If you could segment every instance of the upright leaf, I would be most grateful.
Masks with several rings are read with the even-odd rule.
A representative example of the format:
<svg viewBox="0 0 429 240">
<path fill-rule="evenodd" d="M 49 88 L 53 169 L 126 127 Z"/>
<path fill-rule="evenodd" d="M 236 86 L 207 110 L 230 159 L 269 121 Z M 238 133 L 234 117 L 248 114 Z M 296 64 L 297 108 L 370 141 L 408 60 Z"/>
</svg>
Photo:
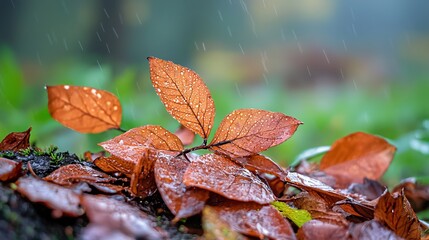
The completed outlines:
<svg viewBox="0 0 429 240">
<path fill-rule="evenodd" d="M 354 182 L 362 183 L 365 178 L 376 180 L 380 178 L 384 174 L 393 158 L 396 148 L 380 137 L 375 136 L 361 132 L 357 132 L 349 135 L 336 141 L 322 159 L 320 165 L 320 169 L 336 178 L 338 187 L 346 187 Z"/>
<path fill-rule="evenodd" d="M 48 94 L 48 108 L 52 117 L 65 126 L 76 131 L 83 133 L 99 133 L 111 129 L 116 129 L 120 128 L 122 113 L 122 109 L 119 100 L 112 93 L 94 88 L 65 85 L 58 85 L 56 86 L 48 86 L 46 87 Z"/>
<path fill-rule="evenodd" d="M 31 127 L 29 129 L 23 132 L 13 132 L 7 135 L 0 143 L 0 151 L 17 151 L 28 148 L 30 146 L 30 142 L 29 142 Z"/>
<path fill-rule="evenodd" d="M 291 137 L 298 127 L 302 122 L 294 118 L 281 113 L 255 109 L 240 109 L 233 112 L 224 118 L 215 134 L 213 139 L 210 144 L 213 151 L 229 156 L 233 158 L 249 156 L 254 155 L 271 147 L 279 144 Z"/>
<path fill-rule="evenodd" d="M 178 121 L 183 125 L 192 131 L 200 135 L 203 139 L 207 139 L 212 128 L 215 114 L 215 109 L 213 100 L 207 87 L 198 74 L 188 68 L 176 64 L 172 62 L 152 57 L 149 57 L 150 71 L 150 77 L 156 92 L 165 106 L 167 111 Z"/>
</svg>

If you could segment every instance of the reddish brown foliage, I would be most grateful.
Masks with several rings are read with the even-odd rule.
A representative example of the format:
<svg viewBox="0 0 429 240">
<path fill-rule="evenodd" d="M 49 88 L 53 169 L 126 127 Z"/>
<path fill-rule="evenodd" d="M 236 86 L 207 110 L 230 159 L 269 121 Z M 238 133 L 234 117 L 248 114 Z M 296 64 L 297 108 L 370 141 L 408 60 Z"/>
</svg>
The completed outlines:
<svg viewBox="0 0 429 240">
<path fill-rule="evenodd" d="M 193 143 L 195 137 L 195 133 L 190 130 L 184 126 L 183 125 L 179 125 L 181 126 L 176 130 L 175 134 L 181 141 L 185 146 L 189 145 Z"/>
<path fill-rule="evenodd" d="M 23 149 L 27 149 L 30 145 L 29 140 L 30 136 L 31 126 L 29 129 L 23 132 L 13 132 L 9 134 L 4 138 L 0 144 L 0 151 L 18 151 Z"/>
<path fill-rule="evenodd" d="M 238 158 L 237 158 L 233 160 L 243 166 L 249 170 L 253 172 L 262 172 L 271 174 L 276 176 L 282 179 L 284 179 L 286 175 L 286 171 L 283 169 L 276 163 L 269 158 L 265 156 L 258 154 L 253 156 Z"/>
<path fill-rule="evenodd" d="M 5 182 L 16 180 L 21 174 L 21 172 L 22 162 L 18 162 L 14 161 L 4 158 L 0 158 L 0 181 Z"/>
<path fill-rule="evenodd" d="M 60 85 L 56 86 L 48 86 L 46 87 L 48 94 L 48 108 L 51 116 L 65 126 L 81 133 L 97 133 L 105 131 L 109 129 L 119 129 L 120 127 L 122 115 L 122 109 L 119 101 L 114 95 L 109 92 L 93 88 L 64 85 Z"/>
</svg>

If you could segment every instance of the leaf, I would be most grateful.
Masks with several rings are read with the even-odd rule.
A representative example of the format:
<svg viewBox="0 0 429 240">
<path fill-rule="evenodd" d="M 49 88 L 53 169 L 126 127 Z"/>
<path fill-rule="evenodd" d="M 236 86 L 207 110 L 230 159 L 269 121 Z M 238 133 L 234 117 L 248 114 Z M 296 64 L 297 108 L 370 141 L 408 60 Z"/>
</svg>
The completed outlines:
<svg viewBox="0 0 429 240">
<path fill-rule="evenodd" d="M 170 61 L 167 61 L 153 57 L 149 57 L 150 72 L 150 76 L 153 86 L 169 114 L 187 128 L 199 135 L 204 139 L 208 138 L 213 125 L 215 113 L 215 108 L 213 100 L 207 87 L 198 74 L 188 68 L 176 64 Z"/>
<path fill-rule="evenodd" d="M 385 192 L 386 188 L 386 187 L 382 185 L 377 181 L 372 180 L 367 178 L 364 178 L 363 183 L 354 183 L 349 186 L 348 191 L 348 192 L 352 193 L 356 193 L 364 196 L 370 201 L 375 199 L 379 197 Z"/>
<path fill-rule="evenodd" d="M 167 233 L 157 227 L 156 220 L 152 218 L 137 208 L 116 200 L 101 196 L 82 195 L 81 203 L 86 213 L 92 227 L 97 226 L 114 233 L 116 231 L 125 235 L 132 239 L 166 239 Z"/>
<path fill-rule="evenodd" d="M 259 172 L 269 173 L 282 179 L 286 176 L 286 172 L 276 163 L 269 158 L 265 156 L 258 154 L 253 156 L 238 158 L 237 158 L 233 160 L 246 168 L 251 171 L 254 172 L 258 171 Z"/>
<path fill-rule="evenodd" d="M 48 86 L 46 87 L 48 95 L 48 108 L 52 117 L 65 126 L 81 133 L 99 133 L 111 129 L 119 129 L 121 124 L 122 110 L 120 103 L 116 96 L 109 92 L 93 88 L 65 85 L 59 85 L 55 86 Z"/>
<path fill-rule="evenodd" d="M 348 235 L 347 228 L 337 225 L 317 220 L 311 220 L 302 226 L 298 231 L 297 235 L 298 239 L 303 240 L 324 239 L 335 240 L 339 240 L 348 239 L 347 236 Z"/>
<path fill-rule="evenodd" d="M 202 224 L 204 232 L 203 239 L 210 240 L 242 240 L 246 239 L 245 237 L 235 231 L 225 222 L 221 220 L 219 214 L 209 206 L 205 206 L 203 210 L 202 220 Z"/>
<path fill-rule="evenodd" d="M 224 221 L 230 225 L 232 229 L 243 234 L 264 239 L 265 237 L 271 239 L 296 239 L 294 233 L 290 224 L 275 208 L 270 205 L 265 205 L 265 206 L 254 203 L 237 202 L 231 201 L 226 201 L 224 203 L 211 207 L 218 215 L 221 220 Z"/>
<path fill-rule="evenodd" d="M 23 132 L 13 132 L 9 134 L 4 138 L 0 144 L 0 151 L 17 151 L 21 150 L 26 149 L 30 146 L 29 140 L 30 136 L 30 132 L 32 128 L 30 126 L 30 128 Z"/>
<path fill-rule="evenodd" d="M 3 182 L 7 182 L 16 180 L 21 174 L 22 170 L 22 162 L 18 162 L 4 158 L 0 158 L 0 181 Z"/>
<path fill-rule="evenodd" d="M 377 204 L 375 208 L 374 217 L 377 220 L 383 223 L 399 236 L 406 239 L 420 239 L 420 230 L 419 221 L 416 215 L 412 209 L 408 201 L 405 196 L 403 190 L 401 193 L 397 192 L 391 195 L 387 190 L 379 199 Z"/>
<path fill-rule="evenodd" d="M 232 158 L 251 156 L 256 154 L 281 143 L 291 137 L 298 127 L 302 122 L 292 117 L 287 116 L 281 113 L 255 109 L 240 109 L 234 111 L 223 119 L 210 145 L 212 145 L 211 150 L 228 156 Z"/>
<path fill-rule="evenodd" d="M 233 200 L 248 202 L 255 202 L 261 204 L 267 204 L 275 200 L 275 197 L 270 188 L 257 177 L 248 170 L 238 165 L 225 157 L 215 154 L 207 154 L 201 156 L 194 161 L 190 163 L 183 178 L 183 182 L 187 186 L 197 187 L 211 191 Z"/>
<path fill-rule="evenodd" d="M 94 160 L 94 164 L 103 171 L 107 173 L 121 173 L 128 177 L 131 177 L 134 168 L 136 164 L 135 162 L 125 160 L 119 157 L 112 155 L 111 156 L 105 157 L 100 157 Z"/>
<path fill-rule="evenodd" d="M 403 189 L 406 197 L 410 203 L 415 212 L 417 212 L 425 210 L 429 205 L 429 184 L 421 181 L 419 181 L 418 177 L 417 179 L 413 177 L 402 180 L 399 185 L 395 186 L 392 192 L 399 192 Z"/>
<path fill-rule="evenodd" d="M 357 239 L 376 240 L 383 239 L 394 240 L 398 240 L 403 239 L 399 237 L 393 232 L 384 226 L 383 225 L 383 224 L 378 221 L 374 220 L 369 220 L 371 221 L 368 221 L 356 224 L 351 224 L 348 231 L 351 236 L 352 239 Z"/>
<path fill-rule="evenodd" d="M 183 176 L 189 164 L 189 162 L 180 157 L 159 157 L 156 161 L 154 169 L 155 178 L 158 189 L 166 205 L 175 216 L 174 221 L 200 213 L 204 207 L 204 205 L 209 196 L 209 192 L 201 189 L 190 187 L 187 188 L 183 182 Z"/>
<path fill-rule="evenodd" d="M 44 178 L 44 180 L 50 181 L 60 185 L 71 185 L 78 182 L 99 183 L 106 183 L 116 181 L 117 179 L 108 175 L 104 173 L 91 168 L 92 167 L 85 166 L 78 164 L 70 164 L 61 167 L 57 169 L 53 172 Z"/>
<path fill-rule="evenodd" d="M 289 205 L 283 202 L 275 201 L 270 204 L 274 207 L 285 217 L 289 219 L 293 222 L 299 227 L 300 227 L 312 219 L 311 215 L 310 214 L 307 210 L 303 209 L 298 209 L 290 207 Z"/>
<path fill-rule="evenodd" d="M 331 147 L 329 146 L 319 146 L 313 148 L 307 149 L 299 154 L 289 166 L 294 168 L 295 167 L 298 165 L 300 165 L 301 161 L 310 159 L 321 155 L 322 154 L 326 153 Z"/>
<path fill-rule="evenodd" d="M 80 206 L 80 202 L 79 195 L 72 190 L 64 187 L 31 177 L 21 177 L 16 183 L 17 187 L 17 191 L 23 195 L 31 201 L 37 203 L 41 203 L 53 210 L 52 214 L 54 218 L 58 218 L 64 215 L 68 216 L 75 217 L 83 215 L 84 211 Z"/>
<path fill-rule="evenodd" d="M 382 176 L 389 166 L 391 161 L 393 158 L 396 148 L 383 139 L 372 135 L 361 132 L 357 132 L 340 139 L 335 142 L 330 150 L 323 157 L 320 164 L 320 169 L 335 177 L 339 187 L 345 187 L 355 182 L 362 183 L 364 178 L 376 180 Z"/>
<path fill-rule="evenodd" d="M 137 163 L 138 161 L 149 148 L 157 150 L 178 151 L 183 151 L 183 146 L 179 138 L 160 126 L 152 125 L 148 125 L 140 127 L 134 128 L 114 138 L 98 144 L 110 153 L 125 160 Z"/>
<path fill-rule="evenodd" d="M 193 143 L 195 137 L 195 133 L 190 130 L 184 126 L 183 125 L 179 125 L 181 126 L 176 130 L 175 135 L 180 139 L 184 146 L 189 145 Z"/>
<path fill-rule="evenodd" d="M 105 157 L 106 153 L 106 151 L 102 151 L 94 153 L 90 152 L 91 151 L 88 151 L 84 152 L 84 159 L 88 162 L 93 163 L 96 159 L 101 157 Z"/>
</svg>

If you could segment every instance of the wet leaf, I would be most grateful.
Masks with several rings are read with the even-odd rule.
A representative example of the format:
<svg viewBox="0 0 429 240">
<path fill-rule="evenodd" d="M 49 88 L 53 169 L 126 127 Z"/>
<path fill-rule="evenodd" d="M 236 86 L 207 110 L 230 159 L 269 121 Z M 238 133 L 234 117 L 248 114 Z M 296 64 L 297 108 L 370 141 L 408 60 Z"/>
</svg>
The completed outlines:
<svg viewBox="0 0 429 240">
<path fill-rule="evenodd" d="M 106 229 L 111 229 L 109 231 L 123 233 L 120 235 L 126 235 L 133 239 L 166 239 L 167 233 L 157 227 L 156 220 L 146 214 L 139 209 L 119 201 L 102 196 L 82 195 L 81 202 L 92 227 L 97 226 Z"/>
<path fill-rule="evenodd" d="M 80 208 L 80 202 L 79 195 L 72 190 L 58 185 L 41 180 L 31 177 L 21 177 L 16 183 L 17 187 L 17 191 L 27 198 L 31 201 L 37 203 L 41 203 L 53 210 L 52 213 L 53 217 L 58 218 L 64 215 L 74 217 L 81 216 L 84 212 L 82 208 Z"/>
<path fill-rule="evenodd" d="M 296 239 L 294 233 L 290 224 L 275 208 L 270 205 L 261 205 L 254 203 L 250 203 L 230 201 L 211 207 L 218 215 L 221 220 L 229 224 L 234 230 L 243 234 L 264 239 L 264 237 L 272 239 Z"/>
<path fill-rule="evenodd" d="M 238 163 L 243 166 L 249 170 L 253 172 L 259 172 L 268 173 L 278 177 L 282 179 L 286 176 L 286 174 L 285 170 L 272 160 L 269 158 L 265 156 L 259 154 L 247 157 L 243 157 L 234 159 L 234 161 Z"/>
<path fill-rule="evenodd" d="M 189 145 L 193 143 L 195 137 L 195 133 L 190 130 L 184 126 L 183 125 L 179 125 L 181 126 L 176 130 L 175 134 L 181 141 L 185 146 Z"/>
<path fill-rule="evenodd" d="M 51 116 L 63 125 L 69 128 L 82 133 L 99 133 L 111 129 L 119 129 L 121 124 L 122 110 L 120 103 L 116 96 L 109 92 L 89 87 L 84 87 L 65 85 L 59 85 L 55 86 L 48 86 L 46 87 L 48 95 L 48 108 Z"/>
<path fill-rule="evenodd" d="M 102 151 L 95 153 L 89 152 L 91 151 L 87 151 L 85 152 L 84 153 L 84 157 L 87 162 L 89 162 L 93 163 L 97 158 L 101 157 L 105 157 L 106 153 L 106 151 Z"/>
<path fill-rule="evenodd" d="M 30 146 L 29 140 L 30 136 L 31 126 L 29 129 L 23 132 L 13 132 L 9 134 L 4 138 L 0 144 L 0 151 L 17 151 L 21 150 L 26 149 Z"/>
<path fill-rule="evenodd" d="M 210 144 L 213 151 L 226 155 L 232 158 L 242 157 L 254 155 L 276 145 L 281 143 L 291 137 L 298 127 L 302 122 L 292 117 L 287 116 L 281 113 L 255 109 L 240 109 L 234 111 L 223 119 Z"/>
<path fill-rule="evenodd" d="M 384 226 L 378 221 L 374 220 L 370 220 L 362 223 L 356 224 L 351 224 L 349 228 L 349 234 L 350 234 L 352 239 L 360 240 L 358 239 L 375 240 L 383 239 L 390 240 L 396 240 L 403 239 L 399 237 L 393 232 Z"/>
<path fill-rule="evenodd" d="M 270 188 L 257 177 L 248 170 L 238 165 L 225 157 L 215 154 L 207 154 L 201 156 L 194 161 L 190 163 L 185 173 L 183 182 L 187 186 L 191 186 L 205 189 L 216 193 L 233 200 L 248 202 L 254 202 L 262 204 L 266 204 L 274 201 L 275 197 Z"/>
<path fill-rule="evenodd" d="M 421 183 L 415 178 L 409 178 L 402 180 L 400 184 L 396 186 L 395 187 L 392 191 L 393 192 L 399 192 L 403 189 L 406 197 L 410 203 L 415 212 L 423 211 L 429 207 L 429 185 L 427 184 Z"/>
<path fill-rule="evenodd" d="M 383 194 L 386 189 L 386 187 L 382 185 L 377 181 L 372 180 L 370 179 L 364 178 L 363 183 L 354 183 L 349 186 L 348 191 L 348 192 L 352 193 L 356 193 L 364 196 L 370 201 L 375 199 L 379 197 Z"/>
<path fill-rule="evenodd" d="M 383 139 L 372 135 L 361 132 L 357 132 L 340 139 L 335 142 L 327 153 L 323 157 L 320 164 L 320 169 L 333 176 L 336 178 L 338 187 L 346 187 L 352 183 L 362 183 L 364 178 L 367 178 L 375 180 L 379 179 L 387 169 L 394 155 L 396 148 Z"/>
<path fill-rule="evenodd" d="M 159 191 L 166 205 L 175 216 L 174 221 L 200 213 L 204 207 L 204 205 L 209 196 L 209 192 L 202 189 L 191 187 L 187 188 L 183 182 L 183 176 L 189 164 L 188 161 L 180 157 L 172 158 L 174 157 L 159 157 L 156 161 L 154 169 L 156 183 Z"/>
<path fill-rule="evenodd" d="M 179 151 L 183 150 L 183 146 L 179 138 L 160 126 L 150 125 L 134 128 L 114 138 L 98 144 L 110 153 L 125 160 L 136 163 L 141 158 L 148 148 L 159 150 L 175 151 Z"/>
<path fill-rule="evenodd" d="M 399 236 L 406 239 L 420 239 L 420 235 L 421 233 L 418 219 L 405 196 L 403 190 L 401 193 L 397 192 L 392 194 L 390 194 L 387 190 L 379 199 L 375 209 L 374 218 L 379 221 L 383 223 Z"/>
<path fill-rule="evenodd" d="M 112 155 L 111 156 L 105 157 L 98 157 L 98 158 L 94 160 L 94 164 L 103 171 L 107 173 L 121 173 L 128 177 L 131 177 L 134 168 L 136 164 L 135 162 L 125 160 L 119 157 Z"/>
<path fill-rule="evenodd" d="M 242 240 L 246 239 L 245 237 L 235 231 L 225 222 L 221 220 L 217 212 L 209 206 L 205 206 L 203 210 L 202 222 L 204 233 L 203 238 L 207 240 Z"/>
<path fill-rule="evenodd" d="M 169 114 L 186 127 L 199 135 L 204 139 L 207 139 L 212 128 L 215 114 L 215 108 L 213 100 L 207 87 L 198 74 L 188 68 L 176 64 L 170 61 L 167 61 L 153 57 L 149 57 L 150 72 L 150 76 L 153 86 L 161 100 L 164 104 Z"/>
<path fill-rule="evenodd" d="M 326 222 L 324 222 L 317 220 L 311 220 L 302 226 L 298 231 L 297 235 L 298 239 L 303 240 L 323 239 L 336 240 L 340 240 L 347 239 L 347 228 L 337 225 Z"/>
<path fill-rule="evenodd" d="M 0 157 L 0 181 L 3 182 L 7 182 L 16 180 L 21 174 L 22 170 L 22 162 L 18 162 L 3 158 Z"/>
<path fill-rule="evenodd" d="M 90 183 L 106 183 L 116 181 L 117 179 L 106 174 L 102 172 L 95 170 L 90 167 L 77 164 L 71 164 L 60 167 L 53 172 L 43 179 L 61 185 L 71 185 L 75 183 L 83 181 Z"/>
<path fill-rule="evenodd" d="M 293 222 L 299 227 L 300 227 L 304 224 L 312 219 L 312 218 L 310 214 L 307 210 L 303 209 L 298 209 L 290 207 L 289 205 L 283 202 L 275 201 L 270 204 L 273 206 L 285 217 L 289 219 Z"/>
</svg>

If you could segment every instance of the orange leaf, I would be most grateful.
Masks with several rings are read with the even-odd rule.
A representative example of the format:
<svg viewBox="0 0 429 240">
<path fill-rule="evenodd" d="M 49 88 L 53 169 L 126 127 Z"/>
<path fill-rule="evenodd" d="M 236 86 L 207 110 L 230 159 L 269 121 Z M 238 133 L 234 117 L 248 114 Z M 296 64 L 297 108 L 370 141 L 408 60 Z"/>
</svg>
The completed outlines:
<svg viewBox="0 0 429 240">
<path fill-rule="evenodd" d="M 172 116 L 183 125 L 192 131 L 200 135 L 203 139 L 207 139 L 212 128 L 215 114 L 215 109 L 213 100 L 207 87 L 198 74 L 187 68 L 176 64 L 172 62 L 152 57 L 149 57 L 150 71 L 150 77 L 158 95 L 169 113 Z"/>
<path fill-rule="evenodd" d="M 257 171 L 260 172 L 268 173 L 278 177 L 282 179 L 286 176 L 286 172 L 276 163 L 269 158 L 265 156 L 259 154 L 251 156 L 239 158 L 233 160 L 243 166 L 249 170 L 253 172 Z"/>
<path fill-rule="evenodd" d="M 379 199 L 375 209 L 374 216 L 375 219 L 385 224 L 399 236 L 405 239 L 420 239 L 421 232 L 418 218 L 414 212 L 405 196 L 403 190 L 401 193 L 397 192 L 391 195 L 387 190 Z"/>
<path fill-rule="evenodd" d="M 92 167 L 85 166 L 78 164 L 71 164 L 60 167 L 53 172 L 43 179 L 49 181 L 56 183 L 60 185 L 70 185 L 82 181 L 92 183 L 103 183 L 112 182 L 116 180 L 116 178 L 112 177 L 105 173 L 96 170 L 91 168 Z"/>
<path fill-rule="evenodd" d="M 320 169 L 336 178 L 338 187 L 346 187 L 354 182 L 361 183 L 365 177 L 371 179 L 377 180 L 382 176 L 387 169 L 394 155 L 396 148 L 383 139 L 372 135 L 361 132 L 357 132 L 340 139 L 335 142 L 327 153 L 323 157 L 320 164 Z"/>
<path fill-rule="evenodd" d="M 183 183 L 183 176 L 189 164 L 189 162 L 182 158 L 177 157 L 175 158 L 161 157 L 156 160 L 154 170 L 156 183 L 159 191 L 166 205 L 175 216 L 174 221 L 200 213 L 203 208 L 205 203 L 209 196 L 209 192 L 202 189 L 194 188 L 187 188 Z"/>
<path fill-rule="evenodd" d="M 212 145 L 211 149 L 216 152 L 227 155 L 233 158 L 249 156 L 254 155 L 271 147 L 279 144 L 291 137 L 298 127 L 302 122 L 292 117 L 287 116 L 281 113 L 255 109 L 239 109 L 226 116 L 221 123 L 210 145 Z"/>
<path fill-rule="evenodd" d="M 178 137 L 160 126 L 150 125 L 134 128 L 114 138 L 98 144 L 110 153 L 125 160 L 137 163 L 138 161 L 149 148 L 158 150 L 177 151 L 183 150 L 183 145 Z"/>
<path fill-rule="evenodd" d="M 46 87 L 48 94 L 48 108 L 52 117 L 65 126 L 76 131 L 83 133 L 99 133 L 111 129 L 119 129 L 122 115 L 122 109 L 119 100 L 112 93 L 94 88 L 65 85 L 59 85 L 55 86 L 48 86 Z"/>
<path fill-rule="evenodd" d="M 179 125 L 181 126 L 176 130 L 175 134 L 182 142 L 184 146 L 189 145 L 193 143 L 195 137 L 195 133 L 190 130 L 184 126 L 183 125 Z"/>
<path fill-rule="evenodd" d="M 240 166 L 228 159 L 220 155 L 212 154 L 207 154 L 202 156 L 190 163 L 185 173 L 183 182 L 187 186 L 199 187 L 216 193 L 233 200 L 248 202 L 252 201 L 261 204 L 266 204 L 276 200 L 270 188 L 256 176 L 248 170 Z"/>
<path fill-rule="evenodd" d="M 4 138 L 0 144 L 0 151 L 17 151 L 28 148 L 30 145 L 29 140 L 30 136 L 31 126 L 29 129 L 23 132 L 13 132 L 9 134 Z"/>
<path fill-rule="evenodd" d="M 107 173 L 121 173 L 128 177 L 131 177 L 132 173 L 133 170 L 136 164 L 136 163 L 122 159 L 122 158 L 113 155 L 106 157 L 99 157 L 92 162 L 99 168 L 103 171 Z"/>
<path fill-rule="evenodd" d="M 297 239 L 290 224 L 275 208 L 270 205 L 265 205 L 265 206 L 254 203 L 248 203 L 231 201 L 227 201 L 219 205 L 211 207 L 219 216 L 221 220 L 229 224 L 233 230 L 250 236 L 257 237 L 260 239 L 265 239 L 264 237 L 271 239 Z"/>
</svg>

